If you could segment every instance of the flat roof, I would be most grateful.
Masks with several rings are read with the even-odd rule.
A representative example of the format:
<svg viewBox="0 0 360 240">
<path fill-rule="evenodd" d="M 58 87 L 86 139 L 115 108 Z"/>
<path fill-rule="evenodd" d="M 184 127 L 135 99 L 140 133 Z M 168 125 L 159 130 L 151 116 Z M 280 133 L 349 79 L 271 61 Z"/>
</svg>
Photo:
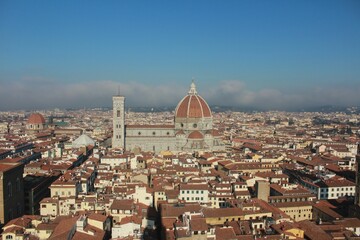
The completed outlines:
<svg viewBox="0 0 360 240">
<path fill-rule="evenodd" d="M 20 163 L 1 163 L 0 161 L 0 172 L 5 172 L 11 169 L 21 165 Z"/>
</svg>

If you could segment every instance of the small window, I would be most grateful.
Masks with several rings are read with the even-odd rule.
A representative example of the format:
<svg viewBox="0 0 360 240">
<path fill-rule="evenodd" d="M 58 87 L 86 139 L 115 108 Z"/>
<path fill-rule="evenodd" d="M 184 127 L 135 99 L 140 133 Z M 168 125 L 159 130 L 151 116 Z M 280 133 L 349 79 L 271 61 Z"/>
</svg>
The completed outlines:
<svg viewBox="0 0 360 240">
<path fill-rule="evenodd" d="M 152 134 L 152 135 L 156 135 L 156 134 L 155 130 Z"/>
<path fill-rule="evenodd" d="M 139 137 L 141 134 L 141 132 L 138 132 Z"/>
<path fill-rule="evenodd" d="M 193 128 L 197 128 L 197 124 L 195 122 L 193 125 Z"/>
<path fill-rule="evenodd" d="M 117 117 L 120 117 L 120 110 L 117 110 Z"/>
</svg>

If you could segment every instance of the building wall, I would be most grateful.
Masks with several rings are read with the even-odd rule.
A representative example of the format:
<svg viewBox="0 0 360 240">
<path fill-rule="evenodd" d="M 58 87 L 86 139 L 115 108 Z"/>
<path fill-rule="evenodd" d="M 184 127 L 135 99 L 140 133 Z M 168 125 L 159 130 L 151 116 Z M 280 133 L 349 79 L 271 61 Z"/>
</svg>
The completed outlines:
<svg viewBox="0 0 360 240">
<path fill-rule="evenodd" d="M 175 121 L 175 127 L 176 131 L 182 130 L 186 133 L 189 133 L 196 130 L 201 131 L 211 130 L 213 127 L 213 122 L 212 117 L 208 117 L 204 118 L 176 118 Z"/>
<path fill-rule="evenodd" d="M 281 210 L 290 216 L 293 220 L 297 221 L 308 220 L 312 220 L 313 216 L 312 211 L 312 206 L 310 205 L 304 205 L 306 206 L 302 206 L 284 207 L 279 207 L 280 211 Z"/>
<path fill-rule="evenodd" d="M 318 199 L 338 199 L 339 197 L 346 196 L 355 196 L 356 188 L 355 186 L 340 186 L 338 187 L 319 188 L 318 189 Z"/>
<path fill-rule="evenodd" d="M 39 204 L 41 200 L 47 197 L 50 197 L 50 191 L 49 186 L 59 177 L 57 176 L 42 177 L 38 176 L 29 176 L 29 175 L 25 177 L 24 182 L 24 187 L 25 209 L 25 214 L 32 215 L 39 214 L 39 210 L 40 206 Z"/>
<path fill-rule="evenodd" d="M 112 231 L 112 237 L 114 238 L 118 238 L 130 236 L 135 236 L 134 231 L 138 231 L 136 232 L 140 233 L 140 224 L 132 223 L 130 221 L 130 223 L 119 225 L 117 225 L 113 226 Z"/>
<path fill-rule="evenodd" d="M 45 240 L 49 238 L 53 231 L 54 230 L 38 230 L 37 233 L 37 238 L 38 236 L 40 240 Z"/>
<path fill-rule="evenodd" d="M 257 219 L 261 219 L 265 217 L 272 217 L 272 213 L 271 212 L 267 212 L 261 213 L 256 212 L 252 213 L 247 213 L 244 215 L 244 219 L 242 220 L 250 220 Z"/>
<path fill-rule="evenodd" d="M 129 198 L 134 199 L 136 201 L 138 200 L 139 202 L 144 204 L 148 206 L 153 206 L 153 197 L 151 193 L 149 193 L 146 191 L 146 187 L 140 187 L 136 186 L 135 189 L 135 193 L 132 194 L 127 197 L 131 197 Z"/>
<path fill-rule="evenodd" d="M 105 230 L 105 223 L 101 221 L 96 220 L 88 218 L 87 220 L 89 225 L 93 226 L 100 229 Z"/>
<path fill-rule="evenodd" d="M 51 185 L 50 190 L 51 188 L 51 197 L 59 196 L 60 197 L 72 197 L 77 196 L 77 189 L 76 185 L 72 186 L 66 185 Z"/>
<path fill-rule="evenodd" d="M 283 233 L 285 233 L 285 235 L 290 235 L 289 238 L 298 239 L 298 238 L 303 239 L 304 237 L 304 231 L 300 229 L 296 228 L 292 228 L 292 229 L 287 230 Z M 297 237 L 294 237 L 295 236 Z"/>
<path fill-rule="evenodd" d="M 23 172 L 24 166 L 21 164 L 7 164 L 10 165 L 14 165 L 14 167 L 11 167 L 3 171 L 0 171 L 0 225 L 5 224 L 12 219 L 22 216 L 24 213 L 24 197 L 23 176 Z"/>
<path fill-rule="evenodd" d="M 180 190 L 179 199 L 183 200 L 187 202 L 193 202 L 204 203 L 208 203 L 209 201 L 209 192 L 208 190 L 200 189 L 194 189 L 190 190 L 184 189 L 182 189 Z"/>
<path fill-rule="evenodd" d="M 217 217 L 206 217 L 206 223 L 210 225 L 221 225 L 225 223 L 227 221 L 232 221 L 234 218 L 235 222 L 237 220 L 244 220 L 244 216 L 236 215 L 232 215 L 234 216 Z"/>
<path fill-rule="evenodd" d="M 108 164 L 113 168 L 117 166 L 118 166 L 123 163 L 127 163 L 128 161 L 128 157 L 103 157 L 100 159 L 100 163 L 103 164 Z"/>
<path fill-rule="evenodd" d="M 151 136 L 147 137 L 146 136 L 136 137 L 126 137 L 126 149 L 128 150 L 132 150 L 135 148 L 140 147 L 142 151 L 153 151 L 157 153 L 165 150 L 176 151 L 176 138 L 174 137 L 169 137 L 159 136 L 159 134 L 156 134 L 156 136 L 152 137 Z"/>
<path fill-rule="evenodd" d="M 264 202 L 268 202 L 268 199 L 270 195 L 270 186 L 269 182 L 263 181 L 258 181 L 255 183 L 256 195 L 257 193 L 257 198 L 266 201 Z"/>
<path fill-rule="evenodd" d="M 50 202 L 48 203 L 41 203 L 40 211 L 40 215 L 43 216 L 50 216 L 55 217 L 59 215 L 59 213 L 58 204 L 54 202 Z"/>
</svg>

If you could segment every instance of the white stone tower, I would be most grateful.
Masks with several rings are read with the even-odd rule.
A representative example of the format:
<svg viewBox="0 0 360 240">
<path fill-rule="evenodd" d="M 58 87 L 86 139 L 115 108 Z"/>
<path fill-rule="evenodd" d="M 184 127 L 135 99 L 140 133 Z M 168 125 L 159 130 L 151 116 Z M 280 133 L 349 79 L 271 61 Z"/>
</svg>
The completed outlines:
<svg viewBox="0 0 360 240">
<path fill-rule="evenodd" d="M 113 96 L 113 133 L 112 144 L 112 148 L 120 148 L 125 149 L 125 98 L 124 96 L 116 95 L 117 96 Z"/>
</svg>

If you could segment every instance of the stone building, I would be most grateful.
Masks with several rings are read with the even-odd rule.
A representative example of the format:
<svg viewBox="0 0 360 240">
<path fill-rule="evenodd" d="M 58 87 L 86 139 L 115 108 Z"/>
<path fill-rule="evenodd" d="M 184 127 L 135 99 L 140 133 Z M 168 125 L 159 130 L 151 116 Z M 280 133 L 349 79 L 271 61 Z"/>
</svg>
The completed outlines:
<svg viewBox="0 0 360 240">
<path fill-rule="evenodd" d="M 24 213 L 24 198 L 23 175 L 24 164 L 14 163 L 2 162 L 0 165 L 0 226 L 5 224 L 12 219 L 22 216 Z"/>
<path fill-rule="evenodd" d="M 174 124 L 170 125 L 127 125 L 125 117 L 125 96 L 113 96 L 113 133 L 112 148 L 122 148 L 128 150 L 139 148 L 144 151 L 149 151 L 158 152 L 166 150 L 173 151 L 185 151 L 189 152 L 200 151 L 226 150 L 222 140 L 222 136 L 213 127 L 213 116 L 210 108 L 207 103 L 198 93 L 194 82 L 192 82 L 188 93 L 178 104 L 175 110 Z"/>
</svg>

